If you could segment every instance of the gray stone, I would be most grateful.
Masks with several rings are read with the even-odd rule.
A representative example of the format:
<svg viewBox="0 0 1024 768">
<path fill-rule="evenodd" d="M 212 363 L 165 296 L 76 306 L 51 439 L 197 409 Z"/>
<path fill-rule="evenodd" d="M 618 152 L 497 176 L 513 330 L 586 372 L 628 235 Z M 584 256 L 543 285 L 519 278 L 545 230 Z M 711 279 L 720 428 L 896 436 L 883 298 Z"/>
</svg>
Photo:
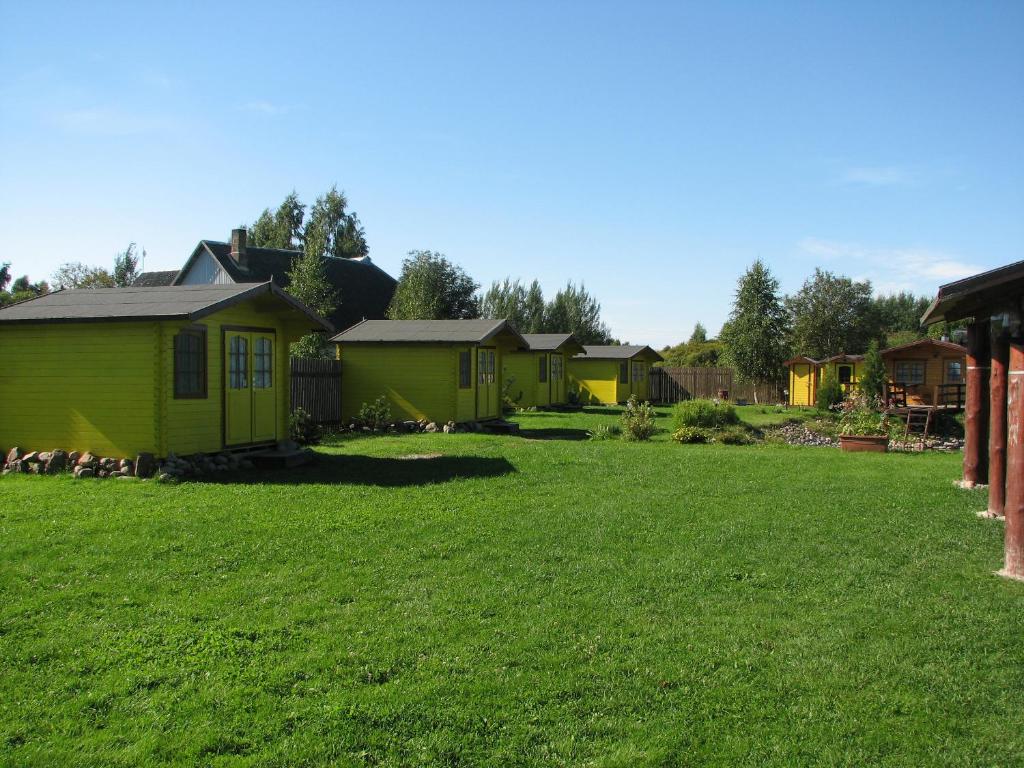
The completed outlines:
<svg viewBox="0 0 1024 768">
<path fill-rule="evenodd" d="M 26 454 L 22 457 L 22 461 L 29 464 L 34 464 L 40 462 L 39 453 L 34 451 Z"/>
<path fill-rule="evenodd" d="M 71 466 L 77 465 L 78 461 L 81 457 L 81 453 L 77 451 L 71 451 L 68 455 L 68 461 Z"/>
<path fill-rule="evenodd" d="M 61 450 L 56 450 L 51 453 L 50 458 L 47 464 L 47 474 L 57 474 L 66 470 L 68 465 L 69 457 L 65 451 Z"/>
<path fill-rule="evenodd" d="M 73 472 L 73 478 L 80 479 L 91 478 L 95 476 L 95 470 L 86 466 L 76 466 Z"/>
<path fill-rule="evenodd" d="M 438 432 L 438 427 L 436 423 L 431 422 L 426 425 L 424 432 L 430 433 L 434 433 Z"/>
<path fill-rule="evenodd" d="M 49 462 L 51 458 L 52 454 L 51 452 L 39 452 L 38 457 L 39 461 L 44 464 Z"/>
<path fill-rule="evenodd" d="M 98 477 L 101 478 L 106 478 L 109 476 L 110 472 L 107 470 L 101 469 L 98 473 Z"/>
<path fill-rule="evenodd" d="M 91 468 L 95 469 L 98 465 L 99 461 L 95 455 L 87 451 L 79 457 L 76 463 L 79 466 Z"/>
<path fill-rule="evenodd" d="M 9 451 L 6 456 L 6 464 L 12 464 L 22 458 L 24 454 L 22 450 L 18 447 L 12 447 Z"/>
<path fill-rule="evenodd" d="M 148 478 L 153 475 L 155 468 L 155 456 L 151 453 L 143 452 L 137 455 L 135 463 L 134 473 L 136 477 L 144 478 Z"/>
</svg>

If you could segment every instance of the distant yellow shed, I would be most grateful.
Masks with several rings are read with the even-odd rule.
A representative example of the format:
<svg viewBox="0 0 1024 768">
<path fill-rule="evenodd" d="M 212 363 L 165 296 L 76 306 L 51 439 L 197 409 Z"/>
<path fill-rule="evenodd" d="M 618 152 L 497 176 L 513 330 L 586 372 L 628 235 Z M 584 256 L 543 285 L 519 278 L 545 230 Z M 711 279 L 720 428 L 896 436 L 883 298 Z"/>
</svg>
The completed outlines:
<svg viewBox="0 0 1024 768">
<path fill-rule="evenodd" d="M 505 388 L 511 401 L 522 407 L 542 407 L 563 405 L 567 403 L 567 360 L 584 350 L 571 333 L 552 334 L 523 334 L 528 348 L 516 350 L 505 356 L 503 370 Z"/>
<path fill-rule="evenodd" d="M 652 363 L 663 360 L 661 355 L 648 346 L 624 345 L 584 345 L 584 354 L 578 354 L 570 359 L 568 367 L 570 387 L 574 388 L 581 403 L 614 404 L 624 402 L 633 394 L 642 400 L 649 398 L 649 371 Z"/>
</svg>

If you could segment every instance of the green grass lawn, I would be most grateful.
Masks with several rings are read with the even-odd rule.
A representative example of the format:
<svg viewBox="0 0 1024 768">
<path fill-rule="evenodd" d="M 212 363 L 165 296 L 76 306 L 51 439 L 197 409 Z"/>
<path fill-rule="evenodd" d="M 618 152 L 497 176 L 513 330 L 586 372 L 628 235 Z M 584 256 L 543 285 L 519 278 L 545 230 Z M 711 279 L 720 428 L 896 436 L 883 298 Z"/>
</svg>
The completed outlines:
<svg viewBox="0 0 1024 768">
<path fill-rule="evenodd" d="M 318 466 L 220 483 L 160 484 L 17 476 L 0 478 L 0 765 L 460 765 L 1019 766 L 1024 748 L 1024 587 L 992 575 L 1001 565 L 1002 525 L 975 517 L 985 495 L 956 489 L 959 455 L 845 454 L 831 448 L 679 446 L 662 435 L 648 444 L 573 439 L 617 412 L 596 412 L 520 415 L 523 438 L 463 434 L 341 439 L 322 448 Z"/>
</svg>

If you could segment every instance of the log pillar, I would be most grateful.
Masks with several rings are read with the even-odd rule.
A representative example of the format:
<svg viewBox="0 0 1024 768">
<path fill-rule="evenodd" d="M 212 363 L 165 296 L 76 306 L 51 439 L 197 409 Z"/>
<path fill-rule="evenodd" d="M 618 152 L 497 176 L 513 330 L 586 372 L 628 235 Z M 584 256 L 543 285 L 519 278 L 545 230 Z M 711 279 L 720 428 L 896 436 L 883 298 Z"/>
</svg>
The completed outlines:
<svg viewBox="0 0 1024 768">
<path fill-rule="evenodd" d="M 988 516 L 999 517 L 1004 515 L 1006 484 L 1007 423 L 1007 380 L 1009 349 L 1009 342 L 1005 335 L 1001 333 L 991 339 L 991 361 L 990 380 L 989 469 L 988 477 L 989 493 Z"/>
<path fill-rule="evenodd" d="M 1010 341 L 1007 398 L 1007 440 L 1005 518 L 1005 561 L 1003 575 L 1024 581 L 1024 339 L 1018 337 Z"/>
<path fill-rule="evenodd" d="M 963 486 L 970 487 L 984 483 L 988 478 L 987 434 L 988 430 L 989 368 L 990 361 L 989 346 L 989 320 L 975 321 L 968 326 L 966 364 L 965 440 L 963 467 Z"/>
</svg>

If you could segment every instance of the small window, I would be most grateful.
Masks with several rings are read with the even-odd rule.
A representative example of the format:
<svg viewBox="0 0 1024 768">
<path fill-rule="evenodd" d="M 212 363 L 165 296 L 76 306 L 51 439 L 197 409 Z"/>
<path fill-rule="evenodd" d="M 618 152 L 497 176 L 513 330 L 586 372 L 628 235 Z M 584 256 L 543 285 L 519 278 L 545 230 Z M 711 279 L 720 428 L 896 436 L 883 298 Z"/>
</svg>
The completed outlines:
<svg viewBox="0 0 1024 768">
<path fill-rule="evenodd" d="M 271 339 L 264 337 L 256 338 L 254 346 L 254 377 L 253 388 L 258 389 L 267 389 L 273 387 L 273 344 Z"/>
<path fill-rule="evenodd" d="M 953 360 L 947 361 L 946 376 L 946 383 L 960 383 L 962 380 L 962 365 L 961 361 Z"/>
<path fill-rule="evenodd" d="M 495 352 L 492 350 L 487 353 L 488 359 L 488 383 L 495 383 L 495 367 L 496 363 Z"/>
<path fill-rule="evenodd" d="M 229 387 L 233 389 L 248 389 L 248 340 L 239 336 L 233 336 L 230 341 L 229 350 Z"/>
<path fill-rule="evenodd" d="M 839 366 L 838 371 L 838 379 L 840 384 L 850 384 L 852 379 L 852 366 Z"/>
<path fill-rule="evenodd" d="M 551 358 L 551 377 L 553 381 L 561 381 L 563 376 L 562 366 L 563 362 L 561 355 L 553 355 Z"/>
<path fill-rule="evenodd" d="M 547 359 L 546 355 L 542 355 L 539 359 L 539 377 L 538 381 L 541 383 L 546 383 L 548 379 Z"/>
<path fill-rule="evenodd" d="M 624 362 L 620 363 L 619 382 L 624 384 L 629 382 L 629 373 L 628 362 Z"/>
<path fill-rule="evenodd" d="M 179 332 L 174 338 L 174 397 L 178 399 L 207 398 L 207 360 L 206 356 L 207 336 L 205 329 L 186 329 Z"/>
<path fill-rule="evenodd" d="M 632 378 L 633 382 L 639 382 L 644 380 L 644 367 L 643 363 L 637 362 L 632 363 Z"/>
<path fill-rule="evenodd" d="M 471 387 L 472 381 L 471 363 L 472 363 L 470 351 L 459 351 L 459 388 L 466 389 Z"/>
<path fill-rule="evenodd" d="M 895 363 L 894 376 L 895 383 L 907 385 L 915 385 L 924 383 L 925 363 L 922 361 L 898 361 Z"/>
<path fill-rule="evenodd" d="M 483 385 L 487 380 L 487 354 L 485 350 L 478 350 L 478 382 Z"/>
</svg>

